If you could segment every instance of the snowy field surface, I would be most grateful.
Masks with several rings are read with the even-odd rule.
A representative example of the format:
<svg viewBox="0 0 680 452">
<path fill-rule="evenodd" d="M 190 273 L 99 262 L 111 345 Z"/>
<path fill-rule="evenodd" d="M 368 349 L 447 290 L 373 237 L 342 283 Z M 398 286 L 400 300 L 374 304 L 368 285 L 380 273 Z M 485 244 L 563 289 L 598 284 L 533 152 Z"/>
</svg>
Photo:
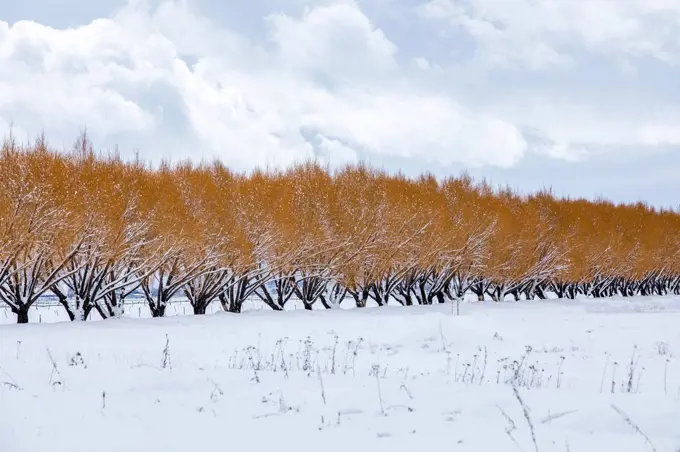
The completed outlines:
<svg viewBox="0 0 680 452">
<path fill-rule="evenodd" d="M 221 451 L 235 449 L 250 451 L 404 451 L 431 450 L 467 451 L 680 452 L 680 297 L 630 299 L 488 303 L 465 303 L 457 317 L 449 306 L 395 307 L 284 313 L 253 311 L 238 315 L 177 316 L 161 319 L 119 319 L 94 322 L 0 325 L 0 452 Z"/>
</svg>

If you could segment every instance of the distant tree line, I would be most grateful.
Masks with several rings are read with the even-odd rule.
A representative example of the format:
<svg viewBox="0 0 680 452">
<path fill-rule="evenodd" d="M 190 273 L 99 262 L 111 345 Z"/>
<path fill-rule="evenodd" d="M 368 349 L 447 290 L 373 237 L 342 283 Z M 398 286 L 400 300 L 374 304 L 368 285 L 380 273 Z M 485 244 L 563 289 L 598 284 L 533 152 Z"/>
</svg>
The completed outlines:
<svg viewBox="0 0 680 452">
<path fill-rule="evenodd" d="M 610 202 L 554 198 L 548 190 L 525 196 L 462 176 L 438 180 L 430 174 L 414 178 L 390 174 L 362 165 L 352 165 L 333 172 L 315 163 L 298 164 L 287 169 L 237 174 L 221 164 L 162 163 L 153 168 L 140 161 L 125 161 L 115 154 L 95 153 L 86 134 L 81 135 L 69 153 L 51 150 L 43 137 L 22 146 L 11 136 L 3 141 L 0 159 L 0 302 L 7 304 L 20 323 L 28 322 L 28 309 L 43 295 L 54 294 L 73 321 L 86 319 L 94 309 L 104 318 L 120 316 L 125 298 L 135 291 L 143 293 L 153 317 L 162 317 L 172 297 L 184 294 L 197 314 L 204 314 L 210 303 L 218 300 L 225 311 L 239 313 L 247 300 L 255 297 L 274 310 L 282 310 L 291 299 L 299 300 L 308 310 L 318 303 L 329 309 L 350 298 L 357 307 L 373 304 L 422 305 L 458 301 L 466 294 L 475 294 L 479 300 L 542 299 L 550 292 L 569 299 L 581 295 L 593 297 L 680 294 L 680 214 L 642 204 L 616 205 Z"/>
</svg>

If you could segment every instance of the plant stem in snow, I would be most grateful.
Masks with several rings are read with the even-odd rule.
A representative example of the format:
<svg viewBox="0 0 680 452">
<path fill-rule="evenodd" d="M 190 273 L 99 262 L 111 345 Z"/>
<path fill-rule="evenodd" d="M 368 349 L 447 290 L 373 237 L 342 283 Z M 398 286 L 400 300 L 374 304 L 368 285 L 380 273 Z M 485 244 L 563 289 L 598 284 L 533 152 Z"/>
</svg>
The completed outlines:
<svg viewBox="0 0 680 452">
<path fill-rule="evenodd" d="M 558 367 L 557 381 L 556 385 L 557 389 L 561 389 L 562 374 L 563 375 L 562 371 L 562 367 L 564 362 L 566 358 L 562 355 L 560 358 L 560 363 Z"/>
<path fill-rule="evenodd" d="M 636 356 L 637 346 L 634 346 L 634 348 L 629 365 L 628 373 L 628 377 L 626 389 L 626 393 L 631 393 L 633 389 L 633 382 L 635 370 L 637 364 L 636 360 Z"/>
<path fill-rule="evenodd" d="M 513 419 L 499 406 L 498 407 L 501 413 L 508 423 L 508 427 L 504 429 L 506 434 L 521 452 L 523 449 L 517 441 L 512 434 L 513 431 L 517 429 L 516 425 Z"/>
<path fill-rule="evenodd" d="M 402 383 L 401 387 L 407 394 L 409 398 L 409 399 L 413 400 L 413 397 L 410 391 L 406 385 L 405 382 L 402 381 Z"/>
<path fill-rule="evenodd" d="M 168 366 L 172 371 L 172 367 L 170 358 L 169 337 L 166 333 L 166 342 L 165 346 L 163 350 L 163 356 L 161 366 L 162 369 L 164 369 Z"/>
<path fill-rule="evenodd" d="M 65 386 L 65 384 L 59 370 L 55 360 L 48 346 L 46 349 L 50 360 L 52 365 L 52 370 L 49 382 L 50 386 L 60 385 L 61 386 Z M 59 380 L 54 380 L 55 373 Z"/>
<path fill-rule="evenodd" d="M 336 354 L 338 343 L 339 337 L 336 333 L 334 336 L 334 344 L 333 346 L 332 357 L 331 374 L 335 375 L 336 363 Z"/>
<path fill-rule="evenodd" d="M 602 374 L 600 388 L 600 393 L 604 392 L 603 391 L 603 387 L 605 378 L 606 370 L 608 366 L 609 360 L 609 356 L 607 353 L 607 358 L 605 364 Z"/>
<path fill-rule="evenodd" d="M 22 389 L 12 377 L 9 373 L 7 373 L 0 365 L 0 372 L 5 375 L 9 378 L 10 382 L 1 382 L 1 383 L 10 387 L 18 390 L 22 390 Z"/>
<path fill-rule="evenodd" d="M 519 393 L 519 391 L 516 385 L 513 385 L 513 392 L 516 399 L 519 403 L 523 410 L 523 414 L 526 420 L 529 427 L 531 438 L 535 448 L 535 452 L 539 452 L 539 448 L 537 443 L 533 421 L 531 419 L 530 415 L 530 411 L 528 407 L 524 402 Z"/>
<path fill-rule="evenodd" d="M 359 338 L 354 349 L 352 356 L 352 370 L 353 378 L 355 375 L 355 363 L 359 348 L 363 342 L 363 338 Z"/>
<path fill-rule="evenodd" d="M 325 392 L 321 370 L 319 365 L 317 362 L 317 373 L 320 385 L 321 396 L 325 407 L 327 404 Z"/>
<path fill-rule="evenodd" d="M 447 352 L 448 352 L 448 347 L 447 349 L 446 341 L 444 335 L 441 320 L 439 323 L 439 330 L 442 343 L 442 351 Z"/>
<path fill-rule="evenodd" d="M 650 447 L 653 452 L 658 452 L 654 445 L 648 437 L 644 433 L 636 423 L 624 412 L 620 409 L 614 405 L 611 405 L 612 409 L 618 413 L 623 419 L 628 426 L 645 439 L 645 441 Z"/>
<path fill-rule="evenodd" d="M 485 375 L 485 370 L 486 372 L 488 354 L 487 352 L 487 348 L 485 345 L 484 350 L 484 359 L 482 372 L 480 378 L 479 384 L 482 385 Z"/>
<path fill-rule="evenodd" d="M 380 384 L 379 370 L 379 365 L 374 365 L 373 368 L 377 384 L 377 388 L 380 405 L 380 409 L 383 416 L 386 416 L 386 413 L 384 407 Z"/>
<path fill-rule="evenodd" d="M 254 381 L 259 384 L 260 382 L 260 380 L 256 369 L 253 363 L 252 355 L 248 357 L 254 375 L 251 381 Z"/>
<path fill-rule="evenodd" d="M 615 362 L 613 364 L 612 376 L 611 385 L 611 392 L 612 394 L 615 392 L 615 388 L 616 382 L 615 384 L 616 372 L 618 364 L 619 363 Z"/>
</svg>

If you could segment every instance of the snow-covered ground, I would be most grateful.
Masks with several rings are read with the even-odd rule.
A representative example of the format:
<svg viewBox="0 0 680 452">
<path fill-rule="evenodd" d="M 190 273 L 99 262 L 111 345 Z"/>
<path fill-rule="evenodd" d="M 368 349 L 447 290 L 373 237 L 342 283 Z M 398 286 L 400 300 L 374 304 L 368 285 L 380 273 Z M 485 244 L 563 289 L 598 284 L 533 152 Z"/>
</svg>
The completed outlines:
<svg viewBox="0 0 680 452">
<path fill-rule="evenodd" d="M 121 319 L 96 322 L 13 325 L 0 325 L 0 452 L 210 451 L 239 450 L 351 451 L 387 450 L 393 452 L 422 450 L 481 451 L 654 451 L 675 452 L 680 450 L 680 297 L 464 304 L 458 317 L 449 306 L 404 307 L 281 313 L 254 310 L 240 315 L 176 316 L 163 319 Z"/>
</svg>

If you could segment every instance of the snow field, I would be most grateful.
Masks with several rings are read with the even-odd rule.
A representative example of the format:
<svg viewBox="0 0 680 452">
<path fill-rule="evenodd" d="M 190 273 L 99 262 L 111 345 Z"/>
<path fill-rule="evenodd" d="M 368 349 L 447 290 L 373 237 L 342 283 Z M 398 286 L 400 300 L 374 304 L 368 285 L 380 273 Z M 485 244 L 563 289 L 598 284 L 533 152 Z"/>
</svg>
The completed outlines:
<svg viewBox="0 0 680 452">
<path fill-rule="evenodd" d="M 680 298 L 676 297 L 651 298 L 463 304 L 460 316 L 452 315 L 451 306 L 396 307 L 285 313 L 253 311 L 238 315 L 179 316 L 162 319 L 120 319 L 95 322 L 16 325 L 0 325 L 0 452 L 32 451 L 220 451 L 236 448 L 257 451 L 284 447 L 300 451 L 388 450 L 398 452 L 425 447 L 435 450 L 478 451 L 680 451 Z"/>
</svg>

